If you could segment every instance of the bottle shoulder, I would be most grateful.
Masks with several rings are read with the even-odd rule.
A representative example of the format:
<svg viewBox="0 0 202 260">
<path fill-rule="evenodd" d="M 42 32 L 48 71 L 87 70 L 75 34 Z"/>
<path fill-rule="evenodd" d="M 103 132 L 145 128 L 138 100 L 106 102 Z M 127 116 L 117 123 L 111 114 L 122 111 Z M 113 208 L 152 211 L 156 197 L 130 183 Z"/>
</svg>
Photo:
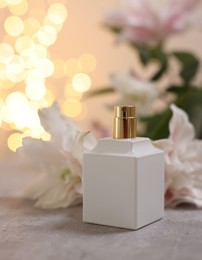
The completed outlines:
<svg viewBox="0 0 202 260">
<path fill-rule="evenodd" d="M 149 138 L 145 137 L 141 137 L 129 138 L 121 139 L 117 139 L 110 137 L 106 137 L 108 138 L 102 138 L 97 140 L 100 142 L 107 142 L 116 143 L 114 142 L 119 143 L 117 142 L 122 143 L 131 143 L 142 142 L 147 140 L 151 140 Z"/>
<path fill-rule="evenodd" d="M 99 139 L 97 144 L 95 148 L 90 152 L 87 153 L 112 155 L 131 156 L 145 156 L 159 153 L 163 153 L 162 151 L 153 146 L 150 139 L 148 138 L 141 137 L 137 137 L 135 138 L 123 139 L 119 139 L 107 138 Z"/>
</svg>

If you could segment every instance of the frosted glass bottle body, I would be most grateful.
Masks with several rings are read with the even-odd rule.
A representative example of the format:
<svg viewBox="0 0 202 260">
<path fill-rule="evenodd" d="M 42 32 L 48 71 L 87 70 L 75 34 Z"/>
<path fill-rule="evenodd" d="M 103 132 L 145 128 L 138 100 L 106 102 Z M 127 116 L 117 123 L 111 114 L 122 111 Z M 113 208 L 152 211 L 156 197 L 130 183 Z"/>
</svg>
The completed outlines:
<svg viewBox="0 0 202 260">
<path fill-rule="evenodd" d="M 93 151 L 84 154 L 83 189 L 83 221 L 85 222 L 104 225 L 131 229 L 135 230 L 140 228 L 162 218 L 164 213 L 164 155 L 162 151 L 154 147 L 148 138 L 118 139 L 107 138 L 99 140 L 97 145 Z"/>
</svg>

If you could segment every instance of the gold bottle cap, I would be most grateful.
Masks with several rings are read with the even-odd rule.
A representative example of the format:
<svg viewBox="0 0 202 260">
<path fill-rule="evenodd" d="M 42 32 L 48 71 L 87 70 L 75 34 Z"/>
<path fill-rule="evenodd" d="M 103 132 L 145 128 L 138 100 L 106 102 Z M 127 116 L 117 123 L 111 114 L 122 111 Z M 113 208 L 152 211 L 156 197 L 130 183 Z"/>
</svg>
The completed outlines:
<svg viewBox="0 0 202 260">
<path fill-rule="evenodd" d="M 116 139 L 135 138 L 136 136 L 136 111 L 135 106 L 115 106 L 114 109 L 113 129 L 113 138 Z"/>
</svg>

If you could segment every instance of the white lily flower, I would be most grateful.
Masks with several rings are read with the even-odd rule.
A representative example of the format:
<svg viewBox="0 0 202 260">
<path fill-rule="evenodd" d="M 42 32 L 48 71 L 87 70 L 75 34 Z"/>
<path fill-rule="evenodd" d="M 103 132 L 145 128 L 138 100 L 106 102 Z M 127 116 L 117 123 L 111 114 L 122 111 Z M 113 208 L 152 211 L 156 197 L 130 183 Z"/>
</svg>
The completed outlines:
<svg viewBox="0 0 202 260">
<path fill-rule="evenodd" d="M 198 207 L 202 207 L 202 141 L 194 139 L 194 129 L 193 125 L 189 122 L 187 114 L 185 112 L 174 105 L 171 105 L 171 109 L 173 113 L 171 120 L 169 125 L 170 135 L 168 139 L 154 141 L 154 145 L 160 149 L 164 150 L 165 154 L 165 170 L 166 168 L 165 177 L 166 182 L 165 185 L 165 202 L 167 206 L 173 207 L 179 204 L 184 203 L 190 203 L 195 205 Z"/>
<path fill-rule="evenodd" d="M 163 42 L 170 36 L 173 34 L 180 33 L 186 30 L 190 27 L 196 26 L 196 21 L 195 23 L 191 22 L 191 18 L 194 10 L 200 2 L 199 0 L 177 0 L 179 1 L 171 0 L 123 0 L 122 2 L 123 4 L 117 9 L 112 10 L 107 16 L 105 20 L 105 23 L 113 28 L 120 28 L 120 33 L 121 39 L 130 41 L 133 43 L 143 43 L 147 44 Z M 200 17 L 197 20 L 201 21 Z"/>
<path fill-rule="evenodd" d="M 30 138 L 25 138 L 23 141 L 23 146 L 19 149 L 19 153 L 28 156 L 33 165 L 38 165 L 41 171 L 41 177 L 27 190 L 26 197 L 37 200 L 35 205 L 38 207 L 47 208 L 55 208 L 66 207 L 81 202 L 82 196 L 82 158 L 83 150 L 90 150 L 95 146 L 96 142 L 92 135 L 82 132 L 76 124 L 68 118 L 60 114 L 58 105 L 55 103 L 49 108 L 39 111 L 39 115 L 41 122 L 41 124 L 47 132 L 51 135 L 51 141 L 46 141 Z"/>
<path fill-rule="evenodd" d="M 116 73 L 118 74 L 113 74 L 111 78 L 113 86 L 117 93 L 119 93 L 121 97 L 119 101 L 117 102 L 119 105 L 134 104 L 135 104 L 136 107 L 139 115 L 151 115 L 153 112 L 153 106 L 156 99 L 159 95 L 159 91 L 156 85 L 155 84 L 148 81 L 140 80 L 134 77 L 132 74 L 128 73 Z"/>
</svg>

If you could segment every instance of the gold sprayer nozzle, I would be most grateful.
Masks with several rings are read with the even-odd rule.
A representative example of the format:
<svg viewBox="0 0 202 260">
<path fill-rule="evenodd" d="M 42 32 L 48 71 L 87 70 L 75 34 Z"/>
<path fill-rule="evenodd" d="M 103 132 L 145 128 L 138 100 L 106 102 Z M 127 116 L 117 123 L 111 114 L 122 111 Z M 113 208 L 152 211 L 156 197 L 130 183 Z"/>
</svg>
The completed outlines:
<svg viewBox="0 0 202 260">
<path fill-rule="evenodd" d="M 136 111 L 135 106 L 115 106 L 114 109 L 113 129 L 113 138 L 116 139 L 135 138 L 136 136 Z"/>
</svg>

